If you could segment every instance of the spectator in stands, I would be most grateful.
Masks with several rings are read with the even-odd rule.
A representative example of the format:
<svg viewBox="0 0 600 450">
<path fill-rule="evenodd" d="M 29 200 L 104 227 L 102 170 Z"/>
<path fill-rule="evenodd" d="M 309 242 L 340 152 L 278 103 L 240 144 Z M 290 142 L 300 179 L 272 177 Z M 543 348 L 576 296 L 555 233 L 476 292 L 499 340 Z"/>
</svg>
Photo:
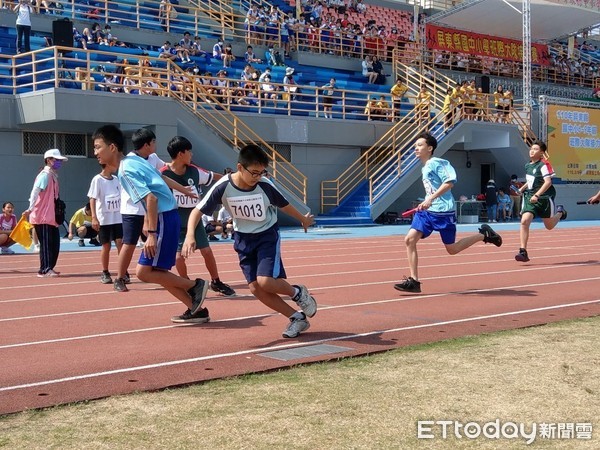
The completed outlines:
<svg viewBox="0 0 600 450">
<path fill-rule="evenodd" d="M 284 87 L 283 88 L 285 93 L 283 97 L 285 101 L 286 100 L 296 100 L 296 94 L 299 92 L 298 87 L 293 77 L 294 73 L 294 69 L 291 67 L 287 67 L 285 73 L 283 83 Z"/>
<path fill-rule="evenodd" d="M 76 67 L 74 80 L 75 80 L 76 87 L 82 90 L 90 90 L 92 89 L 90 73 L 85 67 Z"/>
<path fill-rule="evenodd" d="M 431 97 L 431 93 L 427 89 L 426 85 L 422 85 L 416 99 L 417 103 L 418 111 L 418 120 L 421 122 L 425 122 L 429 120 L 430 112 Z"/>
<path fill-rule="evenodd" d="M 259 80 L 258 81 L 262 83 L 267 76 L 272 79 L 271 67 L 266 67 L 264 72 L 259 76 Z"/>
<path fill-rule="evenodd" d="M 193 55 L 197 54 L 196 53 L 193 47 L 194 46 L 194 42 L 191 38 L 191 34 L 187 31 L 183 33 L 183 37 L 179 42 L 179 47 L 181 48 L 182 52 L 187 52 L 187 62 L 190 62 L 189 57 L 189 56 Z"/>
<path fill-rule="evenodd" d="M 217 74 L 217 79 L 213 81 L 214 87 L 214 94 L 219 102 L 222 103 L 227 100 L 228 96 L 228 88 L 229 84 L 226 78 L 228 74 L 226 70 L 220 70 Z"/>
<path fill-rule="evenodd" d="M 252 45 L 248 45 L 244 57 L 245 61 L 250 64 L 253 63 L 261 63 L 262 61 L 260 58 L 259 59 L 255 53 L 254 53 Z"/>
<path fill-rule="evenodd" d="M 171 45 L 170 41 L 165 41 L 163 45 L 163 46 L 160 47 L 159 52 L 159 58 L 162 58 L 174 61 L 177 59 L 177 51 L 175 48 L 171 47 Z"/>
<path fill-rule="evenodd" d="M 85 37 L 80 33 L 76 27 L 73 27 L 73 39 L 75 46 L 80 48 L 87 49 L 87 41 Z"/>
<path fill-rule="evenodd" d="M 267 64 L 270 64 L 274 66 L 284 66 L 285 64 L 282 57 L 278 47 L 275 45 L 270 45 L 265 53 L 265 57 Z"/>
<path fill-rule="evenodd" d="M 377 55 L 374 55 L 372 59 L 373 63 L 373 71 L 377 73 L 377 80 L 374 82 L 377 84 L 385 84 L 386 80 L 386 74 L 385 74 L 383 66 Z"/>
<path fill-rule="evenodd" d="M 501 123 L 505 121 L 505 111 L 506 111 L 504 103 L 504 91 L 502 85 L 498 85 L 493 95 L 494 99 L 494 103 L 496 110 L 497 121 Z"/>
<path fill-rule="evenodd" d="M 378 74 L 373 70 L 372 57 L 366 54 L 362 62 L 362 75 L 368 78 L 368 84 L 374 84 L 377 79 Z"/>
<path fill-rule="evenodd" d="M 223 67 L 226 68 L 230 68 L 232 63 L 236 59 L 233 53 L 232 47 L 231 43 L 228 43 L 225 47 L 223 51 L 223 58 L 222 56 L 223 62 Z"/>
<path fill-rule="evenodd" d="M 103 79 L 99 85 L 101 89 L 114 93 L 118 93 L 122 92 L 122 85 L 118 77 L 115 73 L 106 73 L 104 67 L 100 66 L 101 73 L 103 77 Z"/>
<path fill-rule="evenodd" d="M 366 14 L 367 9 L 367 5 L 363 3 L 363 0 L 357 0 L 356 2 L 355 9 L 358 14 Z"/>
<path fill-rule="evenodd" d="M 196 35 L 190 51 L 190 55 L 195 56 L 204 57 L 206 66 L 212 65 L 211 64 L 211 55 L 207 52 L 203 50 L 202 51 L 201 42 L 201 37 Z"/>
<path fill-rule="evenodd" d="M 592 94 L 592 98 L 597 100 L 600 99 L 600 87 L 596 88 L 594 88 Z"/>
<path fill-rule="evenodd" d="M 393 110 L 393 119 L 399 119 L 400 115 L 401 104 L 405 95 L 409 88 L 403 83 L 401 78 L 398 77 L 395 84 L 390 90 L 392 96 Z"/>
<path fill-rule="evenodd" d="M 31 21 L 31 15 L 33 10 L 29 0 L 21 0 L 14 6 L 13 11 L 17 13 L 16 26 L 17 36 L 16 43 L 17 53 L 29 52 L 31 50 L 30 45 Z"/>
<path fill-rule="evenodd" d="M 380 120 L 392 120 L 393 118 L 392 112 L 389 104 L 386 100 L 384 95 L 381 95 L 379 99 L 376 104 L 377 109 L 377 113 L 379 116 Z"/>
<path fill-rule="evenodd" d="M 99 23 L 95 22 L 91 28 L 84 28 L 82 35 L 87 39 L 87 44 L 91 43 L 95 44 L 99 43 L 104 36 L 101 27 Z"/>
<path fill-rule="evenodd" d="M 367 121 L 372 121 L 374 117 L 378 118 L 377 98 L 374 95 L 372 98 L 368 99 L 367 105 L 365 107 L 364 113 L 367 117 Z"/>
<path fill-rule="evenodd" d="M 453 121 L 455 106 L 453 99 L 453 88 L 449 87 L 446 92 L 442 109 L 442 111 L 445 115 L 444 126 L 446 131 L 450 129 L 453 125 Z"/>
<path fill-rule="evenodd" d="M 220 61 L 223 61 L 224 57 L 223 49 L 223 39 L 219 38 L 217 42 L 213 46 L 212 53 L 212 57 Z"/>
<path fill-rule="evenodd" d="M 504 96 L 503 100 L 504 104 L 504 120 L 506 123 L 510 123 L 512 119 L 511 118 L 511 110 L 512 112 L 514 98 L 511 90 L 506 90 Z"/>
<path fill-rule="evenodd" d="M 256 4 L 252 3 L 246 14 L 244 25 L 246 32 L 246 42 L 250 45 L 257 44 L 256 26 L 259 21 L 258 8 Z"/>
<path fill-rule="evenodd" d="M 334 103 L 335 85 L 336 81 L 335 78 L 331 78 L 329 83 L 322 86 L 323 96 L 323 110 L 325 118 L 332 118 L 332 108 Z"/>
<path fill-rule="evenodd" d="M 523 185 L 523 183 L 519 182 L 516 173 L 511 176 L 509 187 L 509 191 L 511 202 L 513 206 L 513 210 L 512 217 L 518 218 L 520 214 L 522 195 L 523 195 L 520 189 Z"/>
<path fill-rule="evenodd" d="M 163 30 L 167 31 L 169 27 L 171 19 L 175 19 L 177 16 L 177 12 L 169 0 L 161 0 L 159 6 L 158 16 L 160 25 L 163 25 Z"/>
<path fill-rule="evenodd" d="M 265 99 L 265 106 L 267 105 L 267 101 L 273 101 L 273 107 L 277 107 L 277 103 L 278 97 L 277 88 L 271 82 L 271 75 L 265 71 L 265 75 L 261 83 L 262 98 Z"/>
<path fill-rule="evenodd" d="M 141 82 L 140 79 L 139 74 L 136 68 L 130 67 L 125 68 L 125 75 L 122 82 L 123 86 L 123 92 L 134 95 L 139 95 L 140 93 Z"/>
</svg>

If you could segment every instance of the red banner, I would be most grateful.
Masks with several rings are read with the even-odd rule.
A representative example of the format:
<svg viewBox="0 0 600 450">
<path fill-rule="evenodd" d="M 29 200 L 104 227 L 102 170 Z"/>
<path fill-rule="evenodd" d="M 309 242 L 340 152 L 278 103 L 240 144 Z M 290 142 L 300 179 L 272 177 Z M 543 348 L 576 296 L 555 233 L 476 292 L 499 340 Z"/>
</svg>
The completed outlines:
<svg viewBox="0 0 600 450">
<path fill-rule="evenodd" d="M 474 55 L 485 56 L 507 60 L 516 61 L 522 61 L 523 49 L 522 41 L 486 35 L 431 25 L 426 25 L 427 48 L 452 52 L 459 52 Z M 543 44 L 531 44 L 531 64 L 550 65 L 548 46 Z"/>
</svg>

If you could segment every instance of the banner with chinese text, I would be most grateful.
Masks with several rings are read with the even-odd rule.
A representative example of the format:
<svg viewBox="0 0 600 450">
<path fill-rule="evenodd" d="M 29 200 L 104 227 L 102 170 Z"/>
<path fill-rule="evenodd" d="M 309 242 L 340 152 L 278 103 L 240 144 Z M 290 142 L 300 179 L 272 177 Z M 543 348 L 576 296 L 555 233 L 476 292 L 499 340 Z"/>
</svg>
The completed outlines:
<svg viewBox="0 0 600 450">
<path fill-rule="evenodd" d="M 600 139 L 598 135 L 598 127 L 600 123 L 600 110 L 596 109 L 554 105 L 548 105 L 548 140 L 547 144 L 551 164 L 555 171 L 556 176 L 568 181 L 600 181 Z"/>
<path fill-rule="evenodd" d="M 522 62 L 523 48 L 521 41 L 475 33 L 431 25 L 427 25 L 426 30 L 427 44 L 427 48 L 455 52 L 459 52 L 474 55 L 485 56 Z M 531 47 L 531 56 L 532 64 L 546 65 L 550 65 L 548 46 L 543 44 L 537 44 L 533 43 Z"/>
</svg>

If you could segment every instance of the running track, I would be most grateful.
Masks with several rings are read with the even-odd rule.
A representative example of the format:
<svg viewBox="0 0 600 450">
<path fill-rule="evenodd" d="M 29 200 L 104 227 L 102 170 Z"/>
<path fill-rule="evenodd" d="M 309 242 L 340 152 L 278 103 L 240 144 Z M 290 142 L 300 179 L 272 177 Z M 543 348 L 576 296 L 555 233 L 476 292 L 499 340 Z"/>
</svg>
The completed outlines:
<svg viewBox="0 0 600 450">
<path fill-rule="evenodd" d="M 530 243 L 531 262 L 524 264 L 513 261 L 518 244 L 517 224 L 503 224 L 496 227 L 505 240 L 501 248 L 479 243 L 457 256 L 447 256 L 436 234 L 420 243 L 420 273 L 424 293 L 411 295 L 397 292 L 391 286 L 408 273 L 403 238 L 406 226 L 353 229 L 312 229 L 306 236 L 295 229 L 284 232 L 283 257 L 290 281 L 307 285 L 319 303 L 319 312 L 311 321 L 311 328 L 297 339 L 282 339 L 281 334 L 287 323 L 249 295 L 230 242 L 213 244 L 222 279 L 232 285 L 240 296 L 228 299 L 210 293 L 205 305 L 210 309 L 211 323 L 196 325 L 174 325 L 168 319 L 186 309 L 163 290 L 134 280 L 129 293 L 117 293 L 99 282 L 99 251 L 62 251 L 59 261 L 60 279 L 36 278 L 37 255 L 25 253 L 0 257 L 0 362 L 0 414 L 144 390 L 153 390 L 246 373 L 272 370 L 297 364 L 377 352 L 409 345 L 600 314 L 600 239 L 596 222 L 566 222 L 550 233 L 534 226 Z M 207 276 L 199 253 L 188 262 L 191 274 Z M 475 226 L 460 225 L 459 236 L 475 231 Z M 315 354 L 321 343 L 336 353 Z M 288 350 L 283 361 L 278 354 L 264 355 L 275 350 Z"/>
</svg>

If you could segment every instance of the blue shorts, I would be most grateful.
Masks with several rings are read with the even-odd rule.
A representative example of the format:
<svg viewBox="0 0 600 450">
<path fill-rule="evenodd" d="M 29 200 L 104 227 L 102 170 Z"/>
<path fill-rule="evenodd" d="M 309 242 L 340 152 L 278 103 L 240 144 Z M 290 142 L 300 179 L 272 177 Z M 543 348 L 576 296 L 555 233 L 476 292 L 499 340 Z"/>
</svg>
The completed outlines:
<svg viewBox="0 0 600 450">
<path fill-rule="evenodd" d="M 423 238 L 427 238 L 434 230 L 439 232 L 443 243 L 447 245 L 455 243 L 456 239 L 456 216 L 455 211 L 439 213 L 435 213 L 424 210 L 415 213 L 411 224 L 411 228 L 421 232 L 423 234 Z"/>
<path fill-rule="evenodd" d="M 234 249 L 238 253 L 240 266 L 248 283 L 256 282 L 257 276 L 276 278 L 287 278 L 281 258 L 280 243 L 280 235 L 278 227 L 275 226 L 261 233 L 242 233 L 238 232 L 234 233 Z"/>
<path fill-rule="evenodd" d="M 158 214 L 157 235 L 157 244 L 156 255 L 151 259 L 146 257 L 142 250 L 138 263 L 144 266 L 150 266 L 159 269 L 169 270 L 175 265 L 181 221 L 177 209 Z"/>
<path fill-rule="evenodd" d="M 142 233 L 144 222 L 144 215 L 139 215 L 123 214 L 122 217 L 123 240 L 123 244 L 136 245 Z"/>
</svg>

